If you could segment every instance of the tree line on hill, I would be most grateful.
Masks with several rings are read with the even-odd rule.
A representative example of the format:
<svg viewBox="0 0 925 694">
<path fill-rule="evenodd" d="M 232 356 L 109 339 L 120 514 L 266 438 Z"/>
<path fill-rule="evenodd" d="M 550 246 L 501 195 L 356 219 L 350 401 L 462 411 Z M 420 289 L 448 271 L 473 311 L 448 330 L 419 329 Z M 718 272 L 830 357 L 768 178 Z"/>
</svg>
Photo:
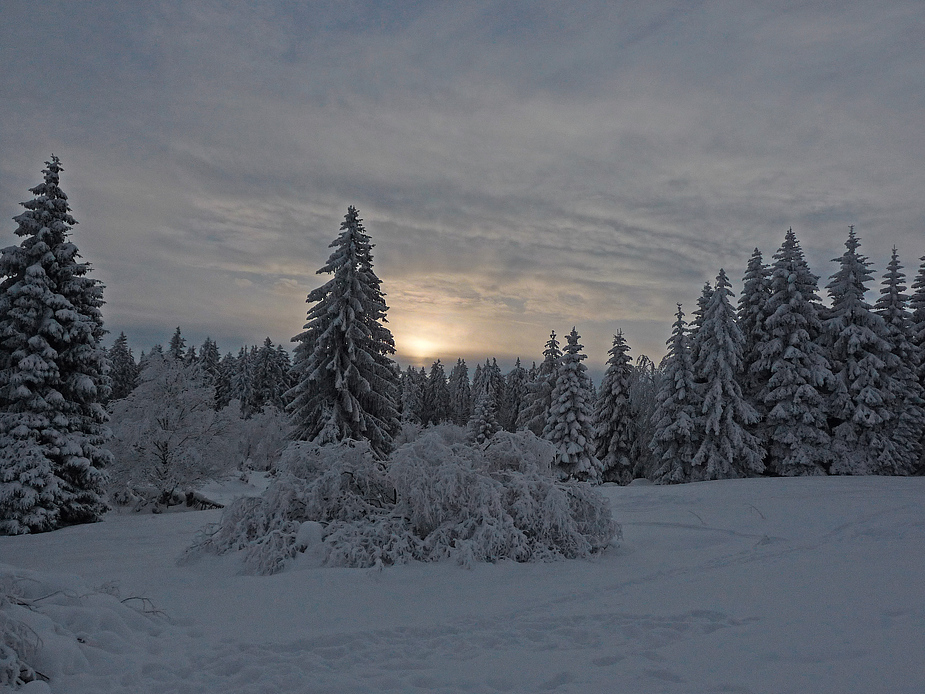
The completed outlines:
<svg viewBox="0 0 925 694">
<path fill-rule="evenodd" d="M 372 244 L 355 207 L 349 207 L 327 263 L 318 271 L 331 277 L 308 295 L 308 319 L 291 355 L 270 340 L 223 356 L 210 338 L 198 349 L 187 345 L 178 327 L 167 347 L 156 347 L 136 361 L 122 333 L 108 350 L 103 347 L 102 288 L 68 237 L 75 222 L 59 182 L 60 160 L 53 156 L 23 213 L 15 218 L 21 243 L 0 252 L 0 533 L 34 532 L 98 519 L 111 499 L 134 496 L 145 482 L 167 504 L 179 490 L 216 473 L 223 460 L 243 457 L 267 466 L 289 440 L 335 445 L 347 440 L 366 441 L 372 453 L 386 463 L 394 448 L 428 426 L 465 426 L 471 446 L 488 447 L 499 431 L 528 431 L 554 445 L 556 470 L 562 479 L 626 484 L 638 476 L 669 483 L 761 475 L 852 474 L 922 474 L 925 415 L 925 261 L 909 294 L 895 248 L 874 306 L 865 299 L 873 274 L 852 226 L 828 288 L 828 307 L 818 297 L 818 278 L 810 270 L 792 229 L 768 265 L 757 248 L 749 261 L 736 309 L 725 271 L 705 286 L 689 324 L 679 304 L 665 359 L 657 366 L 643 356 L 633 364 L 622 332 L 616 332 L 603 379 L 596 391 L 588 375 L 580 335 L 573 327 L 562 345 L 552 331 L 539 364 L 524 369 L 519 360 L 505 375 L 494 358 L 476 365 L 471 379 L 466 361 L 458 359 L 448 374 L 439 359 L 428 370 L 397 367 L 394 338 L 384 324 L 388 308 L 372 263 Z"/>
</svg>

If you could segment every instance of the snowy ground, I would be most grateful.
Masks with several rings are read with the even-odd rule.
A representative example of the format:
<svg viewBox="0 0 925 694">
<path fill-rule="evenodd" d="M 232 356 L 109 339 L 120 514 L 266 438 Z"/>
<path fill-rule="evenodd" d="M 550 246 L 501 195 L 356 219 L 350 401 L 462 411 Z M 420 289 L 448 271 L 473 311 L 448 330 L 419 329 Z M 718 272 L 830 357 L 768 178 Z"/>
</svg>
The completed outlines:
<svg viewBox="0 0 925 694">
<path fill-rule="evenodd" d="M 450 564 L 399 566 L 381 571 L 315 568 L 307 561 L 271 578 L 238 575 L 235 557 L 209 558 L 178 567 L 176 558 L 204 522 L 218 518 L 219 511 L 149 515 L 110 515 L 103 523 L 34 536 L 0 538 L 0 563 L 38 572 L 35 585 L 66 590 L 41 602 L 44 621 L 36 624 L 46 643 L 37 663 L 55 693 L 157 692 L 288 693 L 359 692 L 764 692 L 921 694 L 925 683 L 925 478 L 802 478 L 713 482 L 671 487 L 604 487 L 624 532 L 624 544 L 596 560 L 535 565 L 485 565 L 469 571 Z M 144 617 L 111 594 L 117 589 L 120 598 L 147 597 L 166 617 Z"/>
</svg>

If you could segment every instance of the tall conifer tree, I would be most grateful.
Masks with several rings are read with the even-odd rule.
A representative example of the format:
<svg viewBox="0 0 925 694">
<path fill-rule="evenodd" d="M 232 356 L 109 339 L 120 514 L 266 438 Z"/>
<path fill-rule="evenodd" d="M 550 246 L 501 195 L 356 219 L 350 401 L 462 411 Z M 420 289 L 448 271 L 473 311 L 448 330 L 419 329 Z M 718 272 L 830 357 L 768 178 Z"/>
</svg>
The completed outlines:
<svg viewBox="0 0 925 694">
<path fill-rule="evenodd" d="M 657 402 L 654 417 L 654 432 L 650 445 L 656 462 L 652 477 L 654 482 L 666 484 L 687 482 L 691 480 L 693 458 L 696 453 L 695 438 L 695 425 L 698 415 L 693 368 L 690 355 L 689 340 L 681 304 L 678 304 L 678 312 L 668 344 L 668 353 L 662 368 L 663 376 L 657 397 Z"/>
<path fill-rule="evenodd" d="M 632 481 L 634 472 L 633 451 L 635 444 L 635 435 L 629 394 L 633 375 L 633 367 L 628 353 L 629 348 L 620 330 L 614 337 L 606 370 L 597 396 L 593 419 L 595 440 L 595 455 L 601 463 L 603 481 L 627 484 Z"/>
<path fill-rule="evenodd" d="M 893 429 L 899 403 L 888 374 L 898 368 L 898 357 L 891 352 L 888 329 L 883 317 L 874 312 L 865 298 L 868 284 L 872 279 L 867 258 L 858 252 L 860 244 L 852 226 L 845 244 L 846 252 L 834 261 L 840 265 L 827 286 L 832 303 L 828 318 L 824 324 L 824 341 L 836 383 L 829 405 L 829 416 L 835 420 L 832 445 L 835 456 L 831 471 L 837 474 L 892 474 L 901 467 L 901 455 L 888 432 Z"/>
<path fill-rule="evenodd" d="M 96 521 L 106 509 L 103 492 L 106 467 L 112 456 L 103 446 L 110 435 L 102 403 L 109 396 L 108 359 L 100 342 L 105 332 L 100 309 L 103 304 L 103 286 L 89 276 L 90 264 L 78 262 L 78 249 L 68 238 L 75 221 L 71 214 L 67 197 L 59 185 L 61 167 L 59 159 L 53 155 L 44 172 L 44 182 L 31 190 L 35 198 L 22 204 L 27 210 L 16 218 L 21 244 L 0 251 L 0 369 L 0 533 L 17 534 L 49 530 L 65 524 Z"/>
<path fill-rule="evenodd" d="M 556 460 L 562 477 L 599 483 L 601 479 L 601 463 L 594 455 L 593 405 L 591 401 L 590 380 L 586 372 L 588 368 L 581 362 L 586 358 L 577 331 L 574 327 L 567 337 L 567 344 L 560 363 L 543 434 L 557 449 Z"/>
<path fill-rule="evenodd" d="M 551 402 L 552 392 L 556 383 L 562 353 L 557 340 L 555 331 L 552 331 L 543 352 L 544 360 L 537 369 L 535 377 L 528 385 L 523 408 L 520 412 L 517 429 L 528 429 L 538 436 L 542 436 Z"/>
<path fill-rule="evenodd" d="M 309 309 L 304 332 L 293 338 L 297 345 L 294 351 L 294 372 L 296 384 L 290 393 L 291 402 L 289 406 L 296 439 L 325 443 L 348 439 L 367 440 L 376 453 L 384 456 L 390 451 L 394 434 L 398 427 L 398 380 L 391 356 L 395 350 L 393 337 L 385 326 L 387 309 L 379 279 L 373 271 L 371 242 L 355 207 L 350 206 L 339 235 L 330 245 L 334 249 L 326 264 L 317 272 L 334 274 L 328 282 L 309 293 L 307 302 L 315 304 Z"/>
<path fill-rule="evenodd" d="M 768 461 L 773 472 L 788 476 L 825 474 L 832 460 L 830 435 L 828 429 L 825 398 L 834 381 L 827 357 L 819 341 L 822 330 L 820 315 L 821 305 L 817 293 L 817 277 L 810 271 L 793 230 L 789 228 L 782 245 L 774 257 L 771 280 L 771 296 L 768 303 L 766 324 L 767 340 L 758 346 L 761 357 L 760 368 L 772 374 L 761 395 L 766 408 Z"/>
<path fill-rule="evenodd" d="M 697 421 L 700 438 L 699 448 L 692 461 L 692 475 L 694 479 L 717 479 L 759 475 L 764 469 L 763 458 L 765 452 L 756 437 L 748 431 L 749 426 L 757 421 L 758 414 L 743 397 L 740 384 L 744 338 L 736 322 L 729 298 L 732 294 L 724 271 L 720 270 L 710 302 L 706 308 L 698 335 L 700 346 L 698 361 L 694 363 L 694 373 L 703 384 L 700 416 Z"/>
</svg>

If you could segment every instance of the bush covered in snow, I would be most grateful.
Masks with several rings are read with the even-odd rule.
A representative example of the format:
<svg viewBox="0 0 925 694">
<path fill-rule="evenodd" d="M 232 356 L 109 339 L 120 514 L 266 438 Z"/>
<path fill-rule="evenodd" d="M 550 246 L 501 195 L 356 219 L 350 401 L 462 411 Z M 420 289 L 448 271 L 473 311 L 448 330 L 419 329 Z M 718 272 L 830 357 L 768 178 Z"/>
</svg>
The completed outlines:
<svg viewBox="0 0 925 694">
<path fill-rule="evenodd" d="M 376 459 L 368 444 L 350 441 L 324 446 L 303 442 L 292 443 L 279 462 L 280 477 L 261 497 L 239 499 L 228 507 L 219 523 L 205 528 L 186 556 L 207 552 L 220 554 L 242 550 L 247 569 L 261 574 L 279 571 L 306 543 L 298 541 L 304 522 L 319 523 L 324 527 L 322 548 L 328 566 L 373 567 L 407 562 L 452 559 L 463 565 L 501 560 L 536 561 L 586 557 L 607 546 L 620 531 L 604 498 L 586 483 L 557 481 L 551 470 L 555 455 L 553 446 L 529 432 L 498 432 L 485 447 L 453 442 L 456 427 L 429 431 L 395 450 L 387 463 Z"/>
</svg>

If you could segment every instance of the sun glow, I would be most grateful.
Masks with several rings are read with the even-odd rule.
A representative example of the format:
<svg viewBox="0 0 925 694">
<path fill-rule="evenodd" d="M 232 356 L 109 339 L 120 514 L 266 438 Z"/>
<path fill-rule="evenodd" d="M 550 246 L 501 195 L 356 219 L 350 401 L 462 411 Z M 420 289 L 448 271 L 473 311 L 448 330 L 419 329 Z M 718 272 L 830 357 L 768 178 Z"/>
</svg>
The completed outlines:
<svg viewBox="0 0 925 694">
<path fill-rule="evenodd" d="M 406 336 L 396 340 L 396 345 L 398 352 L 416 360 L 422 360 L 430 358 L 435 358 L 440 351 L 441 345 L 434 341 L 421 336 Z"/>
</svg>

